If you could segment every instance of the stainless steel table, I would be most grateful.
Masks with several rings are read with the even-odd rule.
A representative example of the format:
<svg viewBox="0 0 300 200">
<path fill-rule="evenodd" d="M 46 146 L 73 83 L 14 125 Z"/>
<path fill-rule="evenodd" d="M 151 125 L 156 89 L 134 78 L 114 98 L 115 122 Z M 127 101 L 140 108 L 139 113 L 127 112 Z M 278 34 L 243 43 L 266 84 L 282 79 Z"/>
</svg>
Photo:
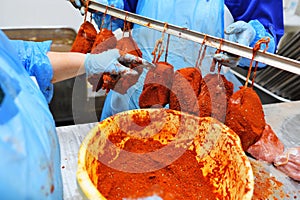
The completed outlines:
<svg viewBox="0 0 300 200">
<path fill-rule="evenodd" d="M 63 181 L 64 197 L 65 200 L 79 200 L 83 199 L 78 189 L 78 186 L 76 180 L 77 160 L 77 156 L 80 145 L 84 138 L 93 126 L 94 127 L 98 122 L 93 123 L 59 127 L 57 127 L 57 133 L 59 138 L 61 151 L 61 168 Z M 263 106 L 267 123 L 271 125 L 276 134 L 285 145 L 286 148 L 300 146 L 300 101 L 296 101 L 298 102 L 271 104 Z M 274 168 L 273 166 L 250 159 L 254 167 L 254 173 L 256 173 L 256 178 L 262 182 L 266 181 L 261 179 L 269 178 L 270 184 L 284 184 L 279 188 L 275 188 L 272 195 L 267 197 L 270 199 L 300 199 L 300 183 L 293 181 L 282 173 Z"/>
</svg>

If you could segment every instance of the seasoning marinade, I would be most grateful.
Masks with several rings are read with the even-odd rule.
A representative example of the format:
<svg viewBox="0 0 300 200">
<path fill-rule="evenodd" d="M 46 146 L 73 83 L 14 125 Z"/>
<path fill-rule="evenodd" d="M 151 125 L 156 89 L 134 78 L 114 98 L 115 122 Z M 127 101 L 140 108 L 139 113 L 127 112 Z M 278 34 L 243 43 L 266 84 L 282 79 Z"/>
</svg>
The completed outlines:
<svg viewBox="0 0 300 200">
<path fill-rule="evenodd" d="M 90 174 L 90 176 L 98 176 L 98 182 L 94 183 L 103 196 L 109 199 L 116 200 L 126 198 L 135 198 L 149 196 L 156 194 L 166 200 L 176 199 L 180 200 L 187 199 L 200 199 L 215 200 L 218 196 L 213 192 L 215 188 L 210 182 L 208 178 L 203 176 L 199 164 L 196 159 L 196 155 L 195 151 L 189 150 L 184 150 L 182 155 L 173 162 L 170 162 L 167 155 L 163 160 L 167 163 L 159 163 L 164 167 L 160 169 L 143 173 L 132 173 L 126 172 L 126 167 L 134 165 L 140 162 L 140 168 L 146 167 L 148 170 L 152 164 L 155 169 L 157 162 L 161 161 L 161 154 L 152 154 L 144 159 L 138 159 L 132 158 L 128 152 L 139 153 L 141 154 L 154 151 L 164 147 L 161 143 L 150 138 L 148 139 L 142 140 L 130 138 L 124 145 L 123 151 L 119 154 L 117 159 L 113 160 L 114 164 L 125 170 L 116 170 L 106 165 L 104 161 L 108 162 L 115 158 L 115 154 L 111 152 L 109 147 L 104 147 L 105 151 L 104 154 L 99 156 L 99 158 L 102 162 L 96 160 L 97 168 L 96 174 Z M 109 136 L 109 141 L 117 145 L 128 135 L 120 130 L 116 133 Z M 175 147 L 170 149 L 174 151 L 181 151 Z M 168 152 L 171 154 L 174 152 Z"/>
</svg>

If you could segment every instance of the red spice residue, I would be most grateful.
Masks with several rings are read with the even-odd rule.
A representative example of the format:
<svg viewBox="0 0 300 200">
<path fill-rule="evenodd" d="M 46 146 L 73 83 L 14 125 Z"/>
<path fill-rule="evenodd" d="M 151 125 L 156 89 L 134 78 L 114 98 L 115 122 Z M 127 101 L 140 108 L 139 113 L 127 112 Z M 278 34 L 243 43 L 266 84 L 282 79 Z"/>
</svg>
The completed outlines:
<svg viewBox="0 0 300 200">
<path fill-rule="evenodd" d="M 144 127 L 150 124 L 151 122 L 150 114 L 147 111 L 146 116 L 141 117 L 139 114 L 134 114 L 132 117 L 134 124 L 138 124 L 136 125 Z"/>
<path fill-rule="evenodd" d="M 50 193 L 53 193 L 55 188 L 53 184 L 52 184 L 50 188 Z"/>
<path fill-rule="evenodd" d="M 283 183 L 279 181 L 273 176 L 264 168 L 263 164 L 255 160 L 254 161 L 250 160 L 251 162 L 252 167 L 255 179 L 254 180 L 254 189 L 253 200 L 262 200 L 271 199 L 276 200 L 285 199 L 289 199 L 293 198 L 290 194 L 284 191 L 283 187 Z M 297 197 L 295 194 L 294 198 L 296 199 Z"/>
</svg>

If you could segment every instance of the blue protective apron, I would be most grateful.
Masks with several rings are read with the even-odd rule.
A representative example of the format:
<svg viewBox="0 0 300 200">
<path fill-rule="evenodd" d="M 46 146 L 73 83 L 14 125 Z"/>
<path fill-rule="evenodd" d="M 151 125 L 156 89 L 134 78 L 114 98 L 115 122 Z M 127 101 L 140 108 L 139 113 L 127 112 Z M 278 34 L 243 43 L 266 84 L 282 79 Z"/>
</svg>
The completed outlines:
<svg viewBox="0 0 300 200">
<path fill-rule="evenodd" d="M 58 140 L 56 133 L 54 121 L 45 98 L 23 67 L 20 61 L 16 59 L 17 57 L 15 50 L 10 43 L 7 37 L 0 30 L 0 88 L 1 92 L 0 113 L 0 199 L 53 199 L 58 200 L 63 198 L 61 173 L 60 170 L 60 152 Z"/>
</svg>

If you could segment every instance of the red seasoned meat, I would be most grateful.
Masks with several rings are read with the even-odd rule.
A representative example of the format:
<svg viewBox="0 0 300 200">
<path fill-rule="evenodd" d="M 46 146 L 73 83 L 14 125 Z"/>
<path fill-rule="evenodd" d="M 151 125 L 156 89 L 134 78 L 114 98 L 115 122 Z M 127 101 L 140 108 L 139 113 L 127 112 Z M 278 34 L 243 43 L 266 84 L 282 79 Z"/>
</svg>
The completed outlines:
<svg viewBox="0 0 300 200">
<path fill-rule="evenodd" d="M 207 74 L 202 80 L 201 87 L 201 91 L 198 97 L 198 103 L 200 110 L 200 117 L 212 117 L 222 122 L 225 122 L 228 102 L 233 93 L 233 84 L 226 79 L 224 75 L 212 74 Z"/>
<path fill-rule="evenodd" d="M 239 91 L 235 92 L 231 97 L 228 103 L 226 119 L 225 124 L 238 134 L 241 140 L 241 142 L 245 152 L 248 148 L 259 140 L 265 128 L 266 124 L 264 117 L 264 113 L 263 111 L 262 104 L 259 97 L 253 89 L 246 87 L 242 87 Z"/>
<path fill-rule="evenodd" d="M 170 109 L 186 112 L 199 116 L 199 108 L 197 102 L 197 96 L 199 95 L 200 91 L 200 86 L 202 79 L 201 71 L 197 68 L 193 67 L 186 67 L 188 68 L 183 68 L 176 71 L 174 75 L 174 78 L 172 87 L 170 95 Z"/>
<path fill-rule="evenodd" d="M 85 21 L 80 27 L 73 44 L 71 49 L 71 53 L 72 52 L 89 53 L 91 50 L 95 39 L 97 34 L 97 32 L 93 25 L 93 24 L 89 23 L 91 22 Z"/>
<path fill-rule="evenodd" d="M 91 53 L 96 54 L 98 54 L 108 50 L 108 49 L 112 49 L 116 47 L 117 41 L 117 40 L 112 31 L 104 28 L 102 28 L 100 32 L 97 34 L 96 38 L 92 47 Z"/>
<path fill-rule="evenodd" d="M 156 67 L 150 70 L 149 71 L 146 76 L 144 83 L 143 91 L 142 92 L 139 99 L 139 104 L 140 108 L 160 107 L 164 107 L 165 105 L 169 103 L 170 91 L 170 90 L 172 86 L 174 73 L 174 67 L 171 65 L 165 62 L 158 62 L 157 64 L 156 62 Z"/>
<path fill-rule="evenodd" d="M 128 53 L 142 58 L 142 53 L 141 51 L 138 47 L 136 43 L 131 36 L 129 37 L 124 37 L 117 41 L 117 43 L 116 48 L 120 50 L 123 53 Z"/>
</svg>

